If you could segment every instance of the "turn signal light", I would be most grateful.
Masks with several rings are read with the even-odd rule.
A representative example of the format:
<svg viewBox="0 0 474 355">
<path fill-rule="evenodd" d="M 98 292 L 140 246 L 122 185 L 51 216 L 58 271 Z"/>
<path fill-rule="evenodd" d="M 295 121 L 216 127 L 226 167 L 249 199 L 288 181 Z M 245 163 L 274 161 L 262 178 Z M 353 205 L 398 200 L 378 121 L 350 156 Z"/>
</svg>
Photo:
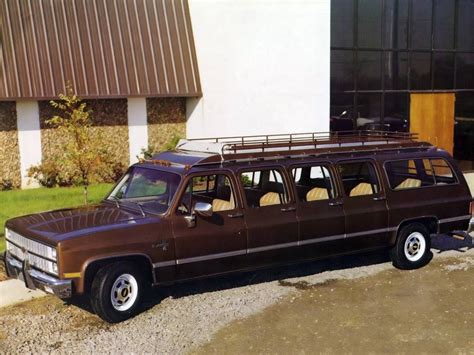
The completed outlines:
<svg viewBox="0 0 474 355">
<path fill-rule="evenodd" d="M 474 218 L 474 201 L 470 203 L 470 212 L 471 216 L 473 216 Z"/>
</svg>

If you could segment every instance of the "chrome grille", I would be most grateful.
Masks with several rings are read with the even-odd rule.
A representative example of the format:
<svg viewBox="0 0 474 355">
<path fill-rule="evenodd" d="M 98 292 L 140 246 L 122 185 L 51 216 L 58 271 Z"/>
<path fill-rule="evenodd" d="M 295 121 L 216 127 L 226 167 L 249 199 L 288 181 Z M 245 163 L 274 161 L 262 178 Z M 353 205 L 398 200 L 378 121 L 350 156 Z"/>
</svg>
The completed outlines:
<svg viewBox="0 0 474 355">
<path fill-rule="evenodd" d="M 42 256 L 46 258 L 53 259 L 53 256 L 49 253 L 50 247 L 43 244 L 30 239 L 26 238 L 15 232 L 9 229 L 6 234 L 6 239 L 11 242 L 10 246 L 12 254 L 22 260 L 25 258 L 25 254 L 23 250 Z"/>
</svg>

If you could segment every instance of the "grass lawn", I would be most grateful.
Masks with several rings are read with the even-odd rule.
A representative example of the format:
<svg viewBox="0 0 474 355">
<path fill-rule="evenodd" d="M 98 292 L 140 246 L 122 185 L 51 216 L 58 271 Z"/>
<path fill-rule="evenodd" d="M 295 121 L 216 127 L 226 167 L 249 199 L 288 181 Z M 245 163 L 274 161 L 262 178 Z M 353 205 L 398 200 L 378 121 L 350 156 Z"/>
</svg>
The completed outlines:
<svg viewBox="0 0 474 355">
<path fill-rule="evenodd" d="M 0 192 L 0 254 L 5 250 L 4 225 L 7 220 L 14 217 L 38 212 L 69 207 L 79 206 L 83 204 L 83 191 L 82 187 L 72 187 L 70 188 L 53 188 L 49 189 L 45 188 L 5 191 Z M 89 187 L 89 202 L 94 203 L 98 202 L 111 190 L 112 184 L 97 184 Z"/>
</svg>

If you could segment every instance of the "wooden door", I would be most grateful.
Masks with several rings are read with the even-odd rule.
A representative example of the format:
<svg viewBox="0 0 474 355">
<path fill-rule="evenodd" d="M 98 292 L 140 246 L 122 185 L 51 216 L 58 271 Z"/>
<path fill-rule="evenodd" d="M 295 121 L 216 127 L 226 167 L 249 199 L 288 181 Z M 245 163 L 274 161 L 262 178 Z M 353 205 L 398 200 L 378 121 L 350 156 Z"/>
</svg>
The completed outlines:
<svg viewBox="0 0 474 355">
<path fill-rule="evenodd" d="M 417 133 L 422 141 L 427 141 L 447 151 L 451 154 L 453 153 L 454 127 L 454 113 L 455 93 L 412 93 L 410 99 L 410 132 Z"/>
</svg>

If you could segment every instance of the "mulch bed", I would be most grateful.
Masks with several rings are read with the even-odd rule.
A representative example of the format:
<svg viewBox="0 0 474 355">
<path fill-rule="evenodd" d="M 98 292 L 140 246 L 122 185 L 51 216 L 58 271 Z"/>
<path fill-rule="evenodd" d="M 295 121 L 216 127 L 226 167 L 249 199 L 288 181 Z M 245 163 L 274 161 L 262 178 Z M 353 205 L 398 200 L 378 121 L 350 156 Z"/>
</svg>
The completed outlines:
<svg viewBox="0 0 474 355">
<path fill-rule="evenodd" d="M 4 263 L 3 258 L 0 258 L 0 282 L 3 281 L 7 280 L 8 278 L 6 274 L 5 267 Z"/>
</svg>

